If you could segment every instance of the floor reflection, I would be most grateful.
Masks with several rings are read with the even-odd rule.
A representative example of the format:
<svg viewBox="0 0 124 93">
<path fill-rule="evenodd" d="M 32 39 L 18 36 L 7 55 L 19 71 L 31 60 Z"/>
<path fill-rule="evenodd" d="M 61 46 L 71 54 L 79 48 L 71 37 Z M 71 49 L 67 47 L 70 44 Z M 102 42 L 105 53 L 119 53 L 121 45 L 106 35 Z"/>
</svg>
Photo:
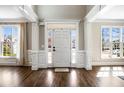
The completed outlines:
<svg viewBox="0 0 124 93">
<path fill-rule="evenodd" d="M 47 72 L 46 83 L 48 83 L 49 86 L 52 85 L 53 79 L 54 77 L 52 76 L 54 76 L 52 71 L 50 70 L 48 71 Z"/>
<path fill-rule="evenodd" d="M 12 83 L 14 85 L 12 86 L 17 86 L 20 82 L 20 78 L 18 74 L 19 73 L 8 71 L 9 70 L 4 70 L 6 71 L 1 72 L 0 79 L 0 86 L 2 84 L 4 86 L 11 86 Z"/>
<path fill-rule="evenodd" d="M 123 67 L 116 66 L 114 67 L 101 67 L 96 76 L 97 77 L 103 77 L 116 76 L 124 76 L 124 72 L 122 68 Z"/>
<path fill-rule="evenodd" d="M 77 86 L 78 84 L 78 79 L 76 70 L 71 70 L 70 75 L 70 79 L 69 77 L 70 80 L 69 81 L 71 86 Z"/>
</svg>

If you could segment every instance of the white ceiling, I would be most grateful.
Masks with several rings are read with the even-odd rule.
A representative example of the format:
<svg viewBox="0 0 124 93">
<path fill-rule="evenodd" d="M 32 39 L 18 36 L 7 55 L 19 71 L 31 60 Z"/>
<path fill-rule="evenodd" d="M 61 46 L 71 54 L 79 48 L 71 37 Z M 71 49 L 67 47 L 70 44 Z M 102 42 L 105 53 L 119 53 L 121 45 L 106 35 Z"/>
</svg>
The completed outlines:
<svg viewBox="0 0 124 93">
<path fill-rule="evenodd" d="M 60 18 L 81 18 L 85 15 L 84 11 L 85 7 L 79 6 L 64 6 L 64 9 L 62 5 L 61 7 L 59 6 L 41 6 L 43 7 L 38 7 L 38 14 L 40 18 L 55 18 L 53 17 Z M 124 6 L 122 5 L 117 5 L 119 6 L 114 6 L 111 8 L 105 11 L 103 12 L 105 13 L 101 13 L 95 17 L 97 18 L 95 19 L 99 19 L 114 20 L 124 20 Z M 2 6 L 1 4 L 0 9 L 0 20 L 7 19 L 25 19 L 24 15 L 20 12 L 18 8 L 17 7 L 19 6 L 6 5 Z"/>
<path fill-rule="evenodd" d="M 5 5 L 7 6 L 3 5 L 5 6 L 0 6 L 0 20 L 5 19 L 20 19 L 24 18 L 24 17 L 21 13 L 17 7 L 18 6 L 14 6 L 8 5 L 10 6 Z"/>
<path fill-rule="evenodd" d="M 117 5 L 119 6 L 114 6 L 106 11 L 103 12 L 105 13 L 102 13 L 96 16 L 96 19 L 104 19 L 117 20 L 124 20 L 124 6 L 122 5 Z"/>
<path fill-rule="evenodd" d="M 87 6 L 83 5 L 38 5 L 37 8 L 37 13 L 40 20 L 47 19 L 82 19 L 85 15 L 85 7 Z"/>
</svg>

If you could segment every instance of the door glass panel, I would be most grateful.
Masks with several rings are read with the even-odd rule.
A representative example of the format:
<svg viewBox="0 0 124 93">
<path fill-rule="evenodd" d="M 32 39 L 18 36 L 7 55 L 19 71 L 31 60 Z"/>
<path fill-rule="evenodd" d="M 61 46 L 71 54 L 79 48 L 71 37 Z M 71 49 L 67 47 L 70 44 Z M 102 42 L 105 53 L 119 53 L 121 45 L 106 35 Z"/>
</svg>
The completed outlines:
<svg viewBox="0 0 124 93">
<path fill-rule="evenodd" d="M 110 56 L 110 29 L 108 28 L 102 28 L 102 58 L 109 58 Z"/>
<path fill-rule="evenodd" d="M 52 38 L 53 38 L 52 34 L 52 30 L 48 30 L 48 63 L 51 64 L 52 62 Z"/>
<path fill-rule="evenodd" d="M 72 30 L 71 33 L 71 49 L 72 53 L 70 54 L 72 54 L 71 59 L 72 59 L 72 63 L 76 63 L 76 38 L 77 34 L 76 36 L 76 30 Z"/>
<path fill-rule="evenodd" d="M 112 57 L 115 58 L 120 57 L 120 28 L 112 28 Z"/>
</svg>

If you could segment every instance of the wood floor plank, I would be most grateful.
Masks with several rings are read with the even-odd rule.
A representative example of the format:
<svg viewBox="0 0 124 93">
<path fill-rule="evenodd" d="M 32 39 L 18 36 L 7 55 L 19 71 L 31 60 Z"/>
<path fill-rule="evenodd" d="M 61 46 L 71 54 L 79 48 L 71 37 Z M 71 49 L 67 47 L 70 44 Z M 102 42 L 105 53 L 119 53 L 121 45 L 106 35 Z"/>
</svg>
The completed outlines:
<svg viewBox="0 0 124 93">
<path fill-rule="evenodd" d="M 64 73 L 60 72 L 59 74 L 58 72 L 56 73 L 53 68 L 45 69 L 40 69 L 37 71 L 33 71 L 32 72 L 31 67 L 4 67 L 0 66 L 0 87 L 124 87 L 124 81 L 121 77 L 120 79 L 119 76 L 123 76 L 124 78 L 124 66 L 111 66 L 93 67 L 93 69 L 88 71 L 88 70 L 83 69 L 71 68 L 70 67 L 70 72 Z"/>
</svg>

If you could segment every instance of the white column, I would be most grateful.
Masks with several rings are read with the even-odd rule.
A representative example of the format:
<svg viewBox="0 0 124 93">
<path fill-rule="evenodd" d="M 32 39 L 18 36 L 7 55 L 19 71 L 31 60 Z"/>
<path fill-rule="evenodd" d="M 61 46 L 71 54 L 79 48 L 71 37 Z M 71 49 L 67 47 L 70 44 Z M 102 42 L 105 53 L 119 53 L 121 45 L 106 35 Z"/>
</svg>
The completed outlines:
<svg viewBox="0 0 124 93">
<path fill-rule="evenodd" d="M 32 70 L 38 70 L 39 66 L 38 68 L 38 64 L 39 60 L 38 61 L 39 57 L 38 58 L 39 54 L 39 26 L 37 22 L 33 22 L 35 23 L 32 23 Z"/>
<path fill-rule="evenodd" d="M 85 20 L 84 25 L 84 35 L 85 39 L 84 37 L 85 45 L 85 68 L 88 70 L 92 70 L 92 27 L 91 29 L 92 23 Z"/>
</svg>

